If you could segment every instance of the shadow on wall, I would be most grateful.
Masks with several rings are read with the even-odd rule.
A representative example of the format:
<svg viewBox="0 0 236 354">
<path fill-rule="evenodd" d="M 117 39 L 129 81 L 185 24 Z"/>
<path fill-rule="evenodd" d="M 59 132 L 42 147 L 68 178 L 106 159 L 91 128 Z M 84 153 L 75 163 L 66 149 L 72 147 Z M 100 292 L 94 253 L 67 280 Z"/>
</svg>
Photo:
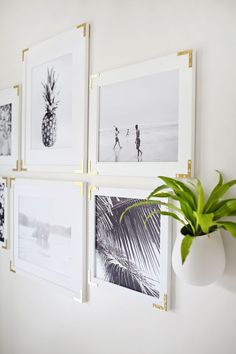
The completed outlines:
<svg viewBox="0 0 236 354">
<path fill-rule="evenodd" d="M 222 277 L 217 282 L 217 284 L 227 289 L 232 292 L 236 293 L 236 256 L 235 258 L 236 250 L 236 240 L 226 232 L 223 230 L 221 230 L 221 233 L 224 245 L 226 257 L 226 266 L 225 271 Z"/>
</svg>

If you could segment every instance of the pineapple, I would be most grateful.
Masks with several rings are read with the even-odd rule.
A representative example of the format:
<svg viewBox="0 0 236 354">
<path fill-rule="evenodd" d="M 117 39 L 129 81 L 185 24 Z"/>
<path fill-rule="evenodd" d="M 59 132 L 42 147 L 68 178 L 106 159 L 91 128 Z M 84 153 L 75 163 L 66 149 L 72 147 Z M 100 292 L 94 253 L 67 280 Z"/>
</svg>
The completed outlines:
<svg viewBox="0 0 236 354">
<path fill-rule="evenodd" d="M 56 109 L 57 111 L 59 101 L 55 100 L 58 95 L 58 92 L 56 92 L 56 82 L 57 80 L 55 76 L 55 71 L 53 67 L 47 70 L 47 81 L 41 85 L 43 85 L 43 96 L 45 103 L 45 114 L 42 121 L 42 141 L 45 147 L 51 147 L 55 144 L 56 140 L 57 132 L 57 124 Z"/>
</svg>

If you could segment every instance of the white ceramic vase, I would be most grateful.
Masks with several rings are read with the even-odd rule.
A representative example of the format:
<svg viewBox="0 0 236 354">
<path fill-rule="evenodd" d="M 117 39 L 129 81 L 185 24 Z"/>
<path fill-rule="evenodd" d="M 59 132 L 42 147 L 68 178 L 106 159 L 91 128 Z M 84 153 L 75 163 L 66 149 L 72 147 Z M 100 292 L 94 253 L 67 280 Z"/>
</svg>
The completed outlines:
<svg viewBox="0 0 236 354">
<path fill-rule="evenodd" d="M 216 230 L 208 235 L 200 236 L 194 238 L 190 251 L 183 265 L 181 259 L 181 243 L 184 236 L 181 234 L 178 235 L 175 242 L 172 255 L 172 265 L 175 273 L 181 280 L 191 285 L 202 286 L 208 285 L 216 281 L 223 274 L 225 267 L 225 253 L 220 231 Z"/>
</svg>

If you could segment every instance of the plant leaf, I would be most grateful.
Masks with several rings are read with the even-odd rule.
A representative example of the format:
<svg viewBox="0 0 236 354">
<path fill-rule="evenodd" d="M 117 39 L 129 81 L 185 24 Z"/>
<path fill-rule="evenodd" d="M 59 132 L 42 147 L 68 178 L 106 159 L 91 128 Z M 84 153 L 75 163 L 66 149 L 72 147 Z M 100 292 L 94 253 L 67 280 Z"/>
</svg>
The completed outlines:
<svg viewBox="0 0 236 354">
<path fill-rule="evenodd" d="M 181 253 L 182 263 L 183 265 L 189 253 L 190 249 L 191 246 L 193 241 L 193 237 L 192 237 L 188 235 L 186 235 L 183 239 L 181 245 Z"/>
<path fill-rule="evenodd" d="M 214 217 L 214 213 L 206 214 L 202 214 L 200 213 L 194 212 L 195 217 L 196 215 L 197 222 L 204 234 L 205 234 L 209 233 L 209 229 L 216 224 L 214 220 L 213 222 Z"/>
<path fill-rule="evenodd" d="M 219 199 L 234 185 L 236 184 L 236 180 L 232 180 L 228 182 L 224 184 L 223 184 L 217 188 L 218 185 L 215 187 L 210 196 L 204 208 L 204 212 L 207 213 L 208 213 L 212 212 L 212 208 L 214 208 Z"/>
<path fill-rule="evenodd" d="M 186 201 L 187 199 L 189 203 L 194 210 L 196 210 L 196 201 L 195 196 L 192 190 L 186 186 L 183 182 L 178 181 L 172 178 L 163 176 L 159 176 L 159 178 L 163 180 L 166 184 L 168 186 L 174 191 L 176 195 L 181 197 L 181 198 Z"/>
<path fill-rule="evenodd" d="M 204 199 L 205 199 L 204 195 L 204 191 L 202 187 L 202 185 L 199 179 L 197 179 L 197 182 L 196 191 L 198 195 L 197 202 L 197 211 L 198 213 L 202 213 L 204 205 Z"/>
<path fill-rule="evenodd" d="M 228 198 L 230 199 L 226 199 L 219 201 L 221 202 L 216 202 L 211 208 L 211 212 L 215 212 L 216 211 L 220 208 L 226 203 L 230 201 L 235 201 L 235 198 Z"/>
<path fill-rule="evenodd" d="M 195 232 L 196 230 L 196 219 L 193 212 L 192 208 L 189 205 L 189 204 L 183 201 L 181 201 L 180 204 L 181 209 L 187 222 L 188 223 L 190 224 L 193 231 Z"/>
<path fill-rule="evenodd" d="M 214 220 L 215 220 L 219 219 L 223 217 L 236 215 L 236 199 L 231 199 L 233 200 L 227 200 L 223 202 L 225 203 L 221 203 L 221 207 L 217 209 L 214 213 Z"/>
<path fill-rule="evenodd" d="M 148 199 L 149 199 L 153 197 L 155 197 L 156 194 L 160 191 L 165 189 L 169 189 L 170 188 L 166 185 L 162 185 L 153 190 L 147 198 Z"/>
<path fill-rule="evenodd" d="M 149 198 L 148 196 L 148 199 L 155 198 L 170 198 L 174 200 L 178 200 L 179 202 L 180 198 L 179 197 L 171 193 L 164 192 L 162 193 L 158 193 Z"/>
<path fill-rule="evenodd" d="M 164 211 L 162 211 L 157 209 L 155 210 L 154 210 L 149 214 L 148 215 L 146 218 L 144 224 L 146 228 L 146 225 L 149 219 L 150 219 L 154 216 L 152 215 L 158 214 L 166 216 L 169 216 L 177 220 L 183 224 L 184 225 L 186 225 L 184 221 L 178 217 L 175 213 Z"/>
<path fill-rule="evenodd" d="M 214 196 L 222 185 L 223 185 L 223 176 L 220 171 L 216 170 L 217 174 L 218 172 L 219 177 L 218 182 L 212 191 L 210 195 L 204 208 L 204 213 L 207 210 L 209 206 L 212 201 Z"/>
<path fill-rule="evenodd" d="M 227 231 L 234 237 L 236 238 L 236 223 L 228 221 L 219 221 L 221 222 L 217 222 L 216 224 Z"/>
<path fill-rule="evenodd" d="M 135 203 L 125 209 L 125 211 L 121 214 L 120 218 L 120 222 L 121 222 L 124 216 L 127 212 L 129 210 L 136 207 L 144 205 L 148 205 L 152 204 L 159 205 L 163 205 L 170 209 L 172 209 L 180 213 L 181 214 L 183 214 L 182 210 L 178 208 L 174 205 L 170 203 L 161 202 L 161 201 L 143 200 L 143 201 Z"/>
</svg>

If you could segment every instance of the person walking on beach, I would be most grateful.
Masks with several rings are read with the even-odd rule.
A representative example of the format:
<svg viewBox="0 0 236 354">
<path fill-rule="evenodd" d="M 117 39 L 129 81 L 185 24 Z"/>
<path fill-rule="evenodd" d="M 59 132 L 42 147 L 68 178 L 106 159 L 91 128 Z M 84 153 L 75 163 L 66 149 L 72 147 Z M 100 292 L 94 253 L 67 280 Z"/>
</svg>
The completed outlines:
<svg viewBox="0 0 236 354">
<path fill-rule="evenodd" d="M 129 136 L 129 129 L 127 129 L 126 136 Z"/>
<path fill-rule="evenodd" d="M 142 157 L 142 151 L 140 149 L 141 140 L 140 139 L 140 129 L 139 131 L 138 126 L 136 123 L 135 127 L 136 131 L 136 138 L 135 142 L 137 151 L 138 162 L 139 160 L 139 156 L 141 155 Z"/>
<path fill-rule="evenodd" d="M 120 132 L 119 131 L 117 127 L 115 127 L 115 143 L 113 149 L 113 151 L 118 143 L 120 150 L 122 147 L 120 144 L 119 137 L 118 136 Z"/>
</svg>

